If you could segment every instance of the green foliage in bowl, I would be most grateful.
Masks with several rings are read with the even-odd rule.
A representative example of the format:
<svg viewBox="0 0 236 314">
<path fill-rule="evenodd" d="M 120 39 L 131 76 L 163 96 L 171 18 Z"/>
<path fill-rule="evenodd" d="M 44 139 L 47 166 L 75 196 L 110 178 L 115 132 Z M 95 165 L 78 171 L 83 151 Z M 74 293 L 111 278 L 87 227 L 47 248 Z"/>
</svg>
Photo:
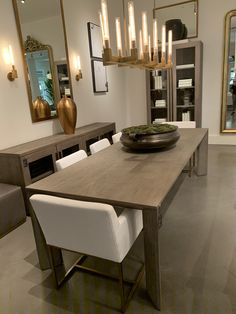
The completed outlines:
<svg viewBox="0 0 236 314">
<path fill-rule="evenodd" d="M 123 129 L 122 132 L 127 135 L 132 136 L 134 135 L 159 134 L 172 132 L 177 130 L 178 127 L 174 125 L 166 124 L 159 124 L 155 123 L 157 124 L 143 125 L 134 126 L 127 128 Z"/>
</svg>

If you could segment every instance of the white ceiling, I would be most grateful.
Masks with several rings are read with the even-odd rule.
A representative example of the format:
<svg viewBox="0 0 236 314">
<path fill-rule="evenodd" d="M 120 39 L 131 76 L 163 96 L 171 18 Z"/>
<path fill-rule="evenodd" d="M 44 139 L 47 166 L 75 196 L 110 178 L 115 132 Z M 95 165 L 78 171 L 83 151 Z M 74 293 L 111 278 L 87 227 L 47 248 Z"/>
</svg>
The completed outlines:
<svg viewBox="0 0 236 314">
<path fill-rule="evenodd" d="M 33 22 L 33 21 L 60 15 L 60 1 L 58 0 L 25 0 L 25 4 L 22 4 L 20 0 L 17 0 L 18 9 L 21 22 L 22 23 L 24 23 Z"/>
</svg>

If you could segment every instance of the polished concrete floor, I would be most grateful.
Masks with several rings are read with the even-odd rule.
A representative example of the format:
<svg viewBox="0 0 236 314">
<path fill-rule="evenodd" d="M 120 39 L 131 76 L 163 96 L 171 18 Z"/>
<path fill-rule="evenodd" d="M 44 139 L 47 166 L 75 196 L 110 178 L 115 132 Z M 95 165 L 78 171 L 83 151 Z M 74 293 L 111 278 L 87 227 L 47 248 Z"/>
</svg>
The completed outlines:
<svg viewBox="0 0 236 314">
<path fill-rule="evenodd" d="M 209 146 L 209 173 L 207 177 L 186 177 L 170 207 L 164 219 L 160 234 L 163 307 L 161 313 L 166 314 L 227 314 L 236 313 L 236 146 Z M 0 240 L 0 314 L 30 314 L 79 313 L 84 314 L 107 313 L 118 313 L 119 302 L 117 286 L 115 282 L 94 276 L 89 274 L 77 273 L 59 290 L 54 289 L 53 280 L 49 270 L 43 272 L 39 269 L 30 219 L 27 222 Z M 160 313 L 153 308 L 145 292 L 145 276 L 125 313 L 144 314 Z M 143 258 L 142 241 L 140 236 L 125 264 L 127 278 L 132 275 L 133 270 L 140 265 L 135 261 Z M 108 263 L 99 263 L 93 260 L 96 265 L 107 269 L 113 267 Z M 66 254 L 67 261 L 75 257 Z"/>
</svg>

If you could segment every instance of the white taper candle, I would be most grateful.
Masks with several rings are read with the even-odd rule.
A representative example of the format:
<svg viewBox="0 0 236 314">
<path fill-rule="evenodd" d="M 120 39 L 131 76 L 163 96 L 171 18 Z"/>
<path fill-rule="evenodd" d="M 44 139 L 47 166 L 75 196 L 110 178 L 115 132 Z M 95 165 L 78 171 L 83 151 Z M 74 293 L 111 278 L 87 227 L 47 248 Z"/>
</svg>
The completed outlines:
<svg viewBox="0 0 236 314">
<path fill-rule="evenodd" d="M 116 31 L 117 47 L 117 51 L 119 56 L 122 56 L 122 46 L 121 31 L 120 19 L 118 16 L 115 20 L 116 27 Z"/>
<path fill-rule="evenodd" d="M 130 32 L 131 39 L 132 43 L 132 47 L 135 48 L 136 42 L 136 38 L 135 23 L 134 10 L 134 6 L 133 1 L 129 1 L 128 4 L 128 14 L 129 18 Z"/>
<path fill-rule="evenodd" d="M 147 48 L 148 44 L 148 33 L 147 18 L 147 14 L 146 12 L 142 12 L 142 27 L 143 41 L 144 48 L 146 46 Z"/>
</svg>

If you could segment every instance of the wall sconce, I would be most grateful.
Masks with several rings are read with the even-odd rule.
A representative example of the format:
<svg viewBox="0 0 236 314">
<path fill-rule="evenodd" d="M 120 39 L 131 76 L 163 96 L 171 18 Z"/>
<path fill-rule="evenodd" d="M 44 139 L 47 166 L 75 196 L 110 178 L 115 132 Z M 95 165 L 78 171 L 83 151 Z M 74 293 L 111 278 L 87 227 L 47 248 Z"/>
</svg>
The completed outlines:
<svg viewBox="0 0 236 314">
<path fill-rule="evenodd" d="M 5 49 L 5 52 L 4 52 L 6 64 L 11 65 L 12 67 L 11 71 L 7 74 L 7 77 L 9 81 L 13 81 L 17 78 L 18 78 L 17 70 L 16 69 L 14 64 L 14 60 L 13 53 L 11 45 L 9 45 L 9 47 Z"/>
<path fill-rule="evenodd" d="M 76 81 L 80 81 L 78 80 L 82 79 L 82 74 L 81 67 L 80 56 L 77 56 L 76 61 L 77 73 L 75 77 Z"/>
</svg>

